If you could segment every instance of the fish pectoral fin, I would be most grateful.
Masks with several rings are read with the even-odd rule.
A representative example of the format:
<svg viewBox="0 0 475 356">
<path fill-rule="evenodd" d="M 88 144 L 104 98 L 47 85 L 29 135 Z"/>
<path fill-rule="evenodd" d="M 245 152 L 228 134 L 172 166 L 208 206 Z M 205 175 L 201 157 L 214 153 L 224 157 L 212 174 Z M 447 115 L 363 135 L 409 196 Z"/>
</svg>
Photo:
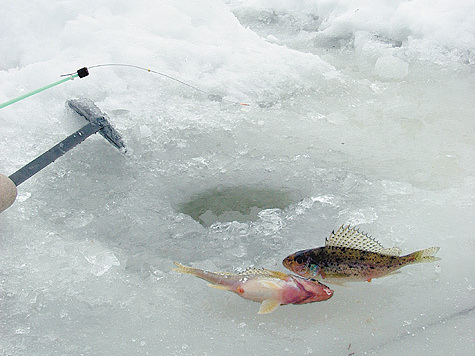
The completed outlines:
<svg viewBox="0 0 475 356">
<path fill-rule="evenodd" d="M 273 281 L 263 280 L 258 282 L 260 283 L 260 284 L 270 289 L 277 290 L 279 290 L 283 288 L 282 286 L 275 282 Z"/>
<path fill-rule="evenodd" d="M 231 288 L 229 286 L 216 284 L 210 284 L 212 283 L 208 284 L 206 284 L 210 287 L 221 290 L 230 290 Z"/>
<path fill-rule="evenodd" d="M 274 299 L 265 299 L 261 304 L 258 314 L 265 314 L 273 312 L 280 304 L 280 302 Z"/>
</svg>

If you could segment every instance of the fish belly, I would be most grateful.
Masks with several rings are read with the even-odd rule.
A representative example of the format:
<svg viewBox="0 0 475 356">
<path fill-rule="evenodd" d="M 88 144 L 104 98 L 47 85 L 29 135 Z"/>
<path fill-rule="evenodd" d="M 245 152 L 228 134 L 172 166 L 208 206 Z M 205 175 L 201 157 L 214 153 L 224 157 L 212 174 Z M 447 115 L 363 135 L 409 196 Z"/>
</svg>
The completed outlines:
<svg viewBox="0 0 475 356">
<path fill-rule="evenodd" d="M 283 290 L 285 286 L 281 283 L 282 281 L 270 279 L 260 279 L 256 278 L 254 279 L 250 279 L 246 281 L 240 286 L 236 288 L 235 293 L 246 299 L 254 301 L 259 302 L 270 299 L 275 300 L 281 300 L 282 289 Z"/>
</svg>

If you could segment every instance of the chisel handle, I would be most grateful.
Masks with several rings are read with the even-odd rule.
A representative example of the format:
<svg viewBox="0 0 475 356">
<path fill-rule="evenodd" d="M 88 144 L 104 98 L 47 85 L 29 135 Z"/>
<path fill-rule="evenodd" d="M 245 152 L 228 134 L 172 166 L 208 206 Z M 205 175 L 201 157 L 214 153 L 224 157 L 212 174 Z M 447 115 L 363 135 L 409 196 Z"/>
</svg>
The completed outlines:
<svg viewBox="0 0 475 356">
<path fill-rule="evenodd" d="M 94 123 L 89 123 L 38 157 L 8 177 L 14 182 L 14 184 L 17 186 L 50 164 L 90 136 L 100 130 L 103 127 Z"/>
<path fill-rule="evenodd" d="M 32 161 L 8 177 L 4 175 L 0 174 L 0 213 L 12 205 L 16 198 L 17 194 L 17 186 L 50 164 L 90 136 L 102 129 L 103 126 L 97 123 L 89 123 Z"/>
</svg>

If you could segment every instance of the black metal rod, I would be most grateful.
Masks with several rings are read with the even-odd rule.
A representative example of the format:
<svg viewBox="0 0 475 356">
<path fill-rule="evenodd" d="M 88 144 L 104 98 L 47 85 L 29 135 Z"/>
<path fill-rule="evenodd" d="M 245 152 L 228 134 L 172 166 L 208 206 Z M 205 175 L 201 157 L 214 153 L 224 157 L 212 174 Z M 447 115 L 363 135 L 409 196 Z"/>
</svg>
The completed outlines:
<svg viewBox="0 0 475 356">
<path fill-rule="evenodd" d="M 18 186 L 19 185 L 57 159 L 95 133 L 102 129 L 102 126 L 95 123 L 89 123 L 38 157 L 8 177 Z"/>
</svg>

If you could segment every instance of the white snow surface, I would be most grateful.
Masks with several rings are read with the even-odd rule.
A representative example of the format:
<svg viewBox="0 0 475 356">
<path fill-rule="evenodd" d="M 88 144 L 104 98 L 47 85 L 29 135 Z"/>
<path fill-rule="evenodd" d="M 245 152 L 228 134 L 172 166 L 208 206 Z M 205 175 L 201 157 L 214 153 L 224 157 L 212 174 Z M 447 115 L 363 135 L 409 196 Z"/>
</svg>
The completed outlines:
<svg viewBox="0 0 475 356">
<path fill-rule="evenodd" d="M 0 110 L 0 172 L 8 176 L 86 123 L 64 106 L 67 99 L 84 97 L 92 99 L 122 134 L 132 154 L 124 156 L 99 135 L 95 135 L 19 186 L 16 203 L 0 215 L 0 355 L 14 355 L 469 355 L 475 348 L 474 170 L 475 104 L 475 3 L 471 1 L 260 0 L 48 1 L 3 0 L 0 13 L 0 103 L 50 83 L 82 67 L 110 63 L 124 63 L 152 69 L 202 89 L 210 96 L 168 78 L 129 67 L 94 67 L 86 78 L 69 81 Z M 404 267 L 399 274 L 365 283 L 331 285 L 336 294 L 327 302 L 279 307 L 272 315 L 257 315 L 259 305 L 229 293 L 208 288 L 203 280 L 171 271 L 174 261 L 211 270 L 236 271 L 253 266 L 285 271 L 281 259 L 298 250 L 322 246 L 327 235 L 342 224 L 355 225 L 388 247 L 399 246 L 404 253 L 439 245 L 440 262 Z"/>
</svg>

